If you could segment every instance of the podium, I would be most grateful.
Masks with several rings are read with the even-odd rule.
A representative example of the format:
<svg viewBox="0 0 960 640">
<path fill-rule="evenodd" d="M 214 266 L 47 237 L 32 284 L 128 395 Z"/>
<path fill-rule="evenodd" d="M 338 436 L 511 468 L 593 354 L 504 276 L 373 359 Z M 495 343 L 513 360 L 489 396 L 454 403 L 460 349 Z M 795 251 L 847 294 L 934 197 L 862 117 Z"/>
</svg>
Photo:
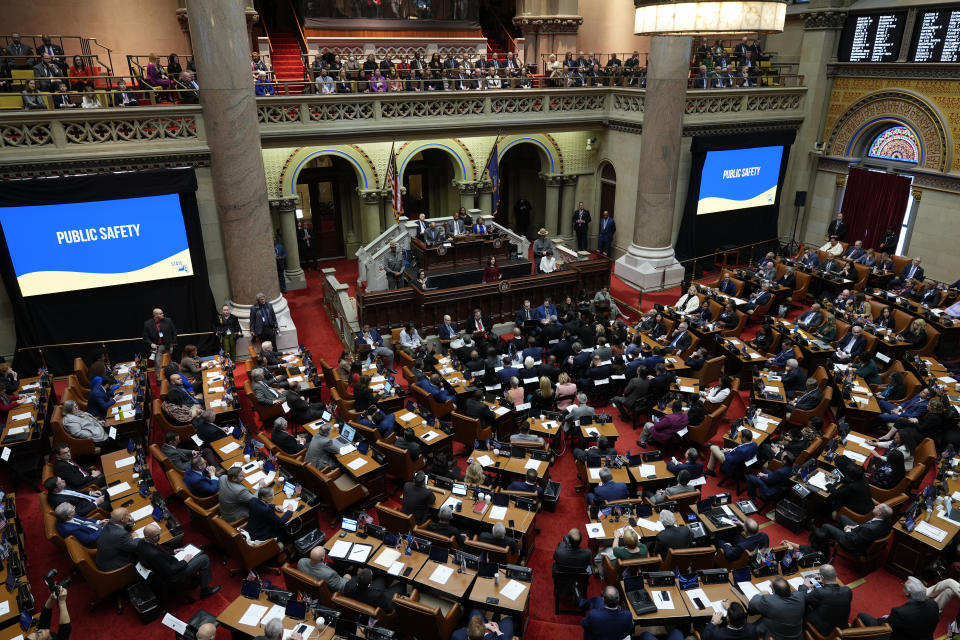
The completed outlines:
<svg viewBox="0 0 960 640">
<path fill-rule="evenodd" d="M 498 264 L 505 263 L 510 259 L 510 243 L 504 239 L 485 236 L 469 235 L 457 240 L 448 240 L 441 246 L 428 247 L 421 238 L 412 238 L 411 246 L 421 268 L 425 270 L 428 276 L 450 271 L 483 270 L 491 256 L 496 257 Z"/>
</svg>

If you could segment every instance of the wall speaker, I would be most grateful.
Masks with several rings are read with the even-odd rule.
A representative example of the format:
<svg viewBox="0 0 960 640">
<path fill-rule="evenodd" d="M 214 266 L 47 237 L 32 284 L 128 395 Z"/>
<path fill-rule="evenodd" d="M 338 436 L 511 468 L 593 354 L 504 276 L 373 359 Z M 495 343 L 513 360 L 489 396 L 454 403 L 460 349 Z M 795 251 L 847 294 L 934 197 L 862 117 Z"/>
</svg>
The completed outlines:
<svg viewBox="0 0 960 640">
<path fill-rule="evenodd" d="M 795 191 L 795 207 L 801 207 L 805 206 L 807 193 L 806 191 Z"/>
</svg>

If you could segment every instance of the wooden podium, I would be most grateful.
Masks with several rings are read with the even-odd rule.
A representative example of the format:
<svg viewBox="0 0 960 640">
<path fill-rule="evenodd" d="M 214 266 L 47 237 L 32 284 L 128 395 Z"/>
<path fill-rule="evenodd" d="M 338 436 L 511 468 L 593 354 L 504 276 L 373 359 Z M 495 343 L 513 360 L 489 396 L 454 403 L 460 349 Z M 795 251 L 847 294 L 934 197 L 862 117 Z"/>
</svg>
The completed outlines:
<svg viewBox="0 0 960 640">
<path fill-rule="evenodd" d="M 428 276 L 434 273 L 445 270 L 476 269 L 482 270 L 491 256 L 496 256 L 498 263 L 506 262 L 510 256 L 510 245 L 507 240 L 488 236 L 469 235 L 457 240 L 447 240 L 444 245 L 429 247 L 421 238 L 412 238 L 411 247 L 417 258 L 419 266 L 426 271 Z"/>
</svg>

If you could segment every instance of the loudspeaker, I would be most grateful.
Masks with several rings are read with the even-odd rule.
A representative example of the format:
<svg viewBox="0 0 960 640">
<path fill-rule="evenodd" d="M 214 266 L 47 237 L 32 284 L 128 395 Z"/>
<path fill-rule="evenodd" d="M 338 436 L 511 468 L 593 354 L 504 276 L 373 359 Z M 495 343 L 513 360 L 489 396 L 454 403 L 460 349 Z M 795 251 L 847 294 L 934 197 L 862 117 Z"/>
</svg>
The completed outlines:
<svg viewBox="0 0 960 640">
<path fill-rule="evenodd" d="M 807 193 L 806 191 L 795 191 L 795 207 L 801 207 L 805 206 L 806 199 Z"/>
</svg>

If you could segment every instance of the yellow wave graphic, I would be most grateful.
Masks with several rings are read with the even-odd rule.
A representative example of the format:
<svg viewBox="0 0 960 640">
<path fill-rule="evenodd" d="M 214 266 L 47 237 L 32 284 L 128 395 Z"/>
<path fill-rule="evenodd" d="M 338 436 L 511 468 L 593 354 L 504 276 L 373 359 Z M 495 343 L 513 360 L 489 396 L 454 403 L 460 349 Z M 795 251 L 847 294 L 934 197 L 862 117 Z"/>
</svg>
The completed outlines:
<svg viewBox="0 0 960 640">
<path fill-rule="evenodd" d="M 98 273 L 60 271 L 40 271 L 19 276 L 17 280 L 23 296 L 31 296 L 148 281 L 193 275 L 192 263 L 190 257 L 189 248 L 141 269 L 128 272 L 106 274 Z M 186 267 L 185 271 L 181 268 Z"/>
<path fill-rule="evenodd" d="M 774 186 L 769 189 L 754 197 L 746 200 L 738 200 L 716 197 L 712 197 L 704 198 L 698 201 L 697 215 L 700 215 L 723 211 L 750 208 L 754 207 L 771 205 L 775 202 L 777 186 Z"/>
</svg>

